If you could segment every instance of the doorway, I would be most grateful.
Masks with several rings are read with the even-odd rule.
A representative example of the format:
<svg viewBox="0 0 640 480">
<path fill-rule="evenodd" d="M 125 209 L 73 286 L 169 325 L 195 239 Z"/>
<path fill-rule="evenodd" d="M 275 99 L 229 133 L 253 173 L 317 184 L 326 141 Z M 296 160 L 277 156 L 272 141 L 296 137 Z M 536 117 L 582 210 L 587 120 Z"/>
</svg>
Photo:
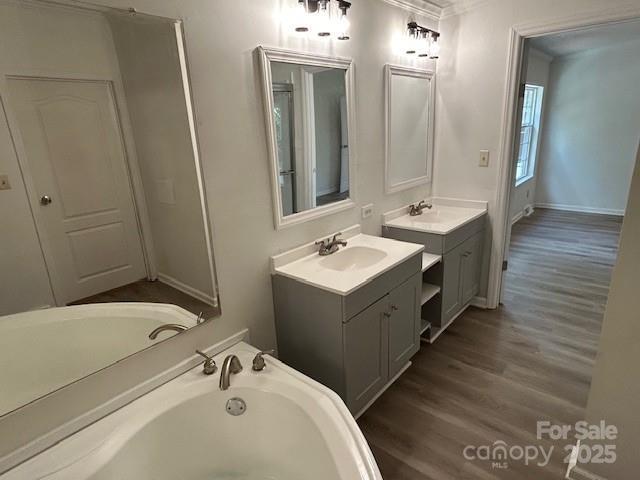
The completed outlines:
<svg viewBox="0 0 640 480">
<path fill-rule="evenodd" d="M 541 263 L 558 254 L 554 268 L 557 276 L 568 275 L 574 261 L 596 268 L 603 264 L 613 265 L 617 243 L 600 239 L 604 232 L 616 236 L 619 232 L 625 211 L 633 169 L 638 138 L 637 126 L 640 122 L 640 102 L 633 93 L 640 78 L 640 68 L 634 60 L 640 45 L 640 22 L 629 22 L 564 33 L 548 35 L 525 40 L 518 118 L 509 200 L 509 221 L 505 254 L 509 266 L 520 272 L 527 253 L 546 248 L 547 255 L 540 258 Z M 574 287 L 578 296 L 592 293 L 587 277 Z M 509 280 L 517 282 L 507 267 L 501 298 L 504 303 Z M 612 251 L 613 259 L 602 259 Z M 609 288 L 606 280 L 600 290 Z M 531 275 L 536 268 L 531 264 Z M 532 238 L 525 238 L 528 231 Z M 576 231 L 582 236 L 574 237 Z"/>
</svg>

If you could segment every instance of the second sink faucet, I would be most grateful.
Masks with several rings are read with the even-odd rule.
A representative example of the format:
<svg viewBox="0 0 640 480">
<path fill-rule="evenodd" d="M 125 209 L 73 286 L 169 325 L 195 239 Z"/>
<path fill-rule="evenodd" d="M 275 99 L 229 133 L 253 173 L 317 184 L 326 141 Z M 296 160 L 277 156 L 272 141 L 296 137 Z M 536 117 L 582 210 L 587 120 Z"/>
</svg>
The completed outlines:
<svg viewBox="0 0 640 480">
<path fill-rule="evenodd" d="M 422 199 L 418 204 L 414 205 L 413 204 L 409 206 L 409 215 L 412 216 L 417 216 L 422 214 L 424 209 L 431 209 L 433 205 L 430 203 L 425 203 Z"/>
<path fill-rule="evenodd" d="M 224 360 L 221 370 L 219 385 L 221 390 L 227 390 L 230 385 L 230 376 L 233 374 L 237 374 L 241 372 L 243 368 L 240 361 L 236 355 L 231 354 L 227 356 Z"/>
<path fill-rule="evenodd" d="M 314 243 L 320 247 L 318 252 L 320 256 L 326 256 L 334 253 L 338 251 L 340 246 L 346 246 L 347 242 L 343 240 L 339 240 L 338 237 L 343 233 L 338 233 L 334 235 L 332 240 L 327 239 L 322 241 L 317 241 Z"/>
</svg>

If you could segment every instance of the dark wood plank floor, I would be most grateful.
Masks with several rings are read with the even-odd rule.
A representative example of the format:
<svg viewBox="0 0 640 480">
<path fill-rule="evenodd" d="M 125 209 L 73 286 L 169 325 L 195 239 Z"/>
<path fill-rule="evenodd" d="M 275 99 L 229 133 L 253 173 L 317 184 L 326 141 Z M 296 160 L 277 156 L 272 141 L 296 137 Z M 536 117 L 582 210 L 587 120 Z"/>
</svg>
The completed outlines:
<svg viewBox="0 0 640 480">
<path fill-rule="evenodd" d="M 470 308 L 432 345 L 424 345 L 408 371 L 358 420 L 386 480 L 509 479 L 562 479 L 567 466 L 563 463 L 565 442 L 554 443 L 536 440 L 536 422 L 545 419 L 557 424 L 572 424 L 583 418 L 612 269 L 616 257 L 621 221 L 619 217 L 580 214 L 539 209 L 532 216 L 523 219 L 514 226 L 503 307 L 493 311 Z M 493 468 L 490 462 L 464 460 L 463 449 L 468 445 L 491 445 L 500 439 L 510 445 L 555 447 L 551 463 L 544 468 L 511 460 L 506 469 Z"/>
<path fill-rule="evenodd" d="M 134 302 L 165 303 L 177 305 L 192 313 L 197 314 L 203 312 L 204 318 L 209 318 L 217 313 L 217 309 L 208 304 L 170 286 L 159 281 L 138 280 L 139 281 L 70 303 L 70 305 L 78 305 L 96 303 L 125 302 Z"/>
</svg>

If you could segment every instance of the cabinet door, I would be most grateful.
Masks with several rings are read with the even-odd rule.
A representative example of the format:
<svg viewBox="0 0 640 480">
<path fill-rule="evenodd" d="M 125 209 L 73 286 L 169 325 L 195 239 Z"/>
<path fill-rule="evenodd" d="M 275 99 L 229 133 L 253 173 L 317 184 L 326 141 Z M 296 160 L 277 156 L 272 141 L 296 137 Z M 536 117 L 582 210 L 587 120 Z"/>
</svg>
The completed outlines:
<svg viewBox="0 0 640 480">
<path fill-rule="evenodd" d="M 388 321 L 389 329 L 389 379 L 399 372 L 419 349 L 420 307 L 421 285 L 421 275 L 417 274 L 390 292 L 389 297 L 389 305 L 391 314 Z"/>
<path fill-rule="evenodd" d="M 478 233 L 463 243 L 461 276 L 462 292 L 462 298 L 461 302 L 463 306 L 470 302 L 477 293 L 479 289 L 480 272 L 481 268 L 481 262 L 483 250 L 484 231 Z"/>
<path fill-rule="evenodd" d="M 344 362 L 347 397 L 347 405 L 352 413 L 356 413 L 364 407 L 380 390 L 386 384 L 388 377 L 388 348 L 387 319 L 384 314 L 388 311 L 389 306 L 388 295 L 381 299 L 351 319 L 343 325 Z"/>
<path fill-rule="evenodd" d="M 441 295 L 442 297 L 442 312 L 441 325 L 445 324 L 462 309 L 461 278 L 462 256 L 464 243 L 444 255 L 443 262 L 443 279 Z"/>
</svg>

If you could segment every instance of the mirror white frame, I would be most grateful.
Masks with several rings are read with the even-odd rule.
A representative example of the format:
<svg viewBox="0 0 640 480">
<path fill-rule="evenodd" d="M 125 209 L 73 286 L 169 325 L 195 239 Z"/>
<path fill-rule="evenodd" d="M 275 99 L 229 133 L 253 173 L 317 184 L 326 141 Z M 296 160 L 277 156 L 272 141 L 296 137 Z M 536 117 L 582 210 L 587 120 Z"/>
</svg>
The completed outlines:
<svg viewBox="0 0 640 480">
<path fill-rule="evenodd" d="M 353 60 L 345 58 L 326 56 L 281 49 L 259 46 L 258 51 L 261 67 L 264 111 L 271 180 L 274 221 L 274 227 L 278 230 L 352 208 L 356 205 L 356 167 L 356 144 L 355 139 L 356 125 L 355 118 L 354 71 Z M 276 131 L 273 115 L 274 100 L 272 86 L 271 62 L 278 62 L 309 66 L 340 69 L 345 70 L 345 84 L 347 111 L 347 119 L 349 146 L 349 198 L 289 215 L 284 216 L 279 184 L 279 170 L 278 165 Z"/>
<path fill-rule="evenodd" d="M 386 64 L 385 69 L 385 192 L 389 194 L 430 183 L 432 179 L 433 155 L 434 147 L 435 103 L 435 72 L 430 70 L 417 69 L 409 67 Z M 417 177 L 407 179 L 396 183 L 392 183 L 391 174 L 391 140 L 392 131 L 391 124 L 393 112 L 392 83 L 394 75 L 422 79 L 429 83 L 429 103 L 427 115 L 427 124 L 425 134 L 427 141 L 427 153 L 425 159 L 425 174 Z"/>
</svg>

